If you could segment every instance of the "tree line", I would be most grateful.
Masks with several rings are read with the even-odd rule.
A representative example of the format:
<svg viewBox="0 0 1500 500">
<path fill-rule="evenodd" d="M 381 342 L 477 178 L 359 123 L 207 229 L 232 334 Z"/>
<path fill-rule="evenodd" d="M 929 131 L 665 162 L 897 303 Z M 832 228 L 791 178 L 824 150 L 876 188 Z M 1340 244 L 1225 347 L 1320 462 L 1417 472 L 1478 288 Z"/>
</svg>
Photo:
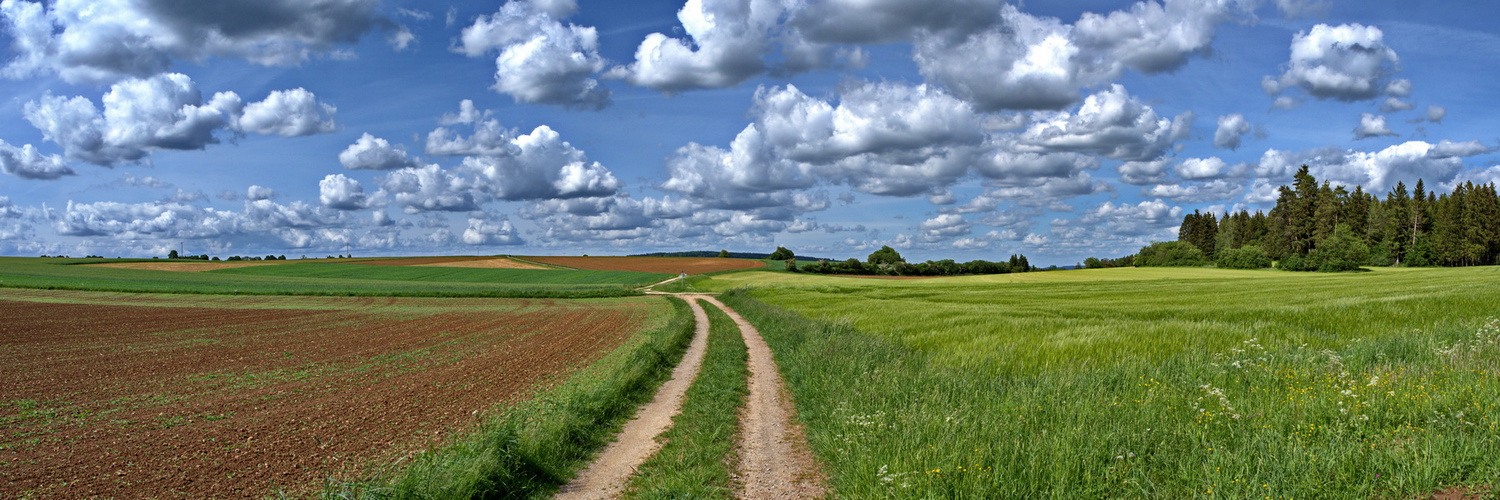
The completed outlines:
<svg viewBox="0 0 1500 500">
<path fill-rule="evenodd" d="M 1024 255 L 1012 254 L 1008 261 L 996 262 L 977 260 L 960 263 L 950 259 L 913 263 L 909 263 L 894 249 L 888 246 L 882 246 L 863 261 L 853 258 L 843 261 L 818 260 L 812 263 L 799 265 L 793 260 L 787 260 L 787 271 L 823 274 L 893 276 L 944 276 L 990 274 L 1002 274 L 1035 271 Z M 778 248 L 778 254 L 789 256 L 791 252 L 781 253 L 784 248 Z"/>
<path fill-rule="evenodd" d="M 1276 204 L 1269 213 L 1241 211 L 1220 217 L 1196 211 L 1184 217 L 1177 241 L 1152 243 L 1132 258 L 1135 265 L 1209 265 L 1242 268 L 1270 267 L 1273 260 L 1280 269 L 1336 271 L 1356 269 L 1361 266 L 1462 266 L 1491 265 L 1500 262 L 1500 198 L 1494 184 L 1461 183 L 1444 195 L 1427 189 L 1420 179 L 1411 190 L 1401 181 L 1382 198 L 1356 185 L 1353 190 L 1319 181 L 1303 165 L 1296 174 L 1292 186 L 1280 186 Z"/>
</svg>

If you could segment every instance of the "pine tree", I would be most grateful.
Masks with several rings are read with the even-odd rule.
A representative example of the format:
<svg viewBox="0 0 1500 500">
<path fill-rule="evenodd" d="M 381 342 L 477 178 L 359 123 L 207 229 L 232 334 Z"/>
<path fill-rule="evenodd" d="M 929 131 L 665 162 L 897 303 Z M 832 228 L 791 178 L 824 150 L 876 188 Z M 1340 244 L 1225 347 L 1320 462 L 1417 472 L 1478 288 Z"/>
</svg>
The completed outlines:
<svg viewBox="0 0 1500 500">
<path fill-rule="evenodd" d="M 1315 203 L 1313 225 L 1313 233 L 1312 237 L 1314 246 L 1331 236 L 1336 226 L 1341 223 L 1343 196 L 1345 195 L 1341 186 L 1337 190 L 1331 189 L 1329 183 L 1325 181 L 1317 192 L 1317 198 Z"/>
<path fill-rule="evenodd" d="M 1388 223 L 1384 237 L 1385 242 L 1390 249 L 1392 258 L 1396 264 L 1404 263 L 1407 251 L 1414 243 L 1414 235 L 1410 224 L 1411 216 L 1411 200 L 1408 195 L 1407 188 L 1403 182 L 1399 182 L 1387 198 L 1385 204 Z"/>
<path fill-rule="evenodd" d="M 1428 213 L 1434 203 L 1430 203 L 1427 198 L 1428 194 L 1424 188 L 1424 184 L 1422 179 L 1418 179 L 1417 183 L 1412 194 L 1411 203 L 1411 207 L 1408 215 L 1411 219 L 1410 237 L 1411 237 L 1414 245 L 1418 236 L 1427 232 L 1431 229 L 1428 219 Z"/>
</svg>

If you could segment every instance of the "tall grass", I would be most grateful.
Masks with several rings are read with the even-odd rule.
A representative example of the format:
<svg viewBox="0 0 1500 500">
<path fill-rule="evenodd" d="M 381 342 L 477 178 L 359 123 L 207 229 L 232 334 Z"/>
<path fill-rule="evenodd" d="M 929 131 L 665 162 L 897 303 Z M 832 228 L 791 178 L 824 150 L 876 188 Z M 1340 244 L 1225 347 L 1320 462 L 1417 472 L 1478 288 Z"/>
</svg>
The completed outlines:
<svg viewBox="0 0 1500 500">
<path fill-rule="evenodd" d="M 681 357 L 693 333 L 693 318 L 686 304 L 672 297 L 673 314 L 663 327 L 648 330 L 556 388 L 547 391 L 492 418 L 477 431 L 445 447 L 419 456 L 400 472 L 359 482 L 329 482 L 323 498 L 398 499 L 540 498 L 546 498 L 584 466 L 594 453 L 609 441 L 640 404 L 647 402 Z"/>
<path fill-rule="evenodd" d="M 742 407 L 748 391 L 747 349 L 737 325 L 724 313 L 712 305 L 704 304 L 710 320 L 711 327 L 707 349 L 700 373 L 687 392 L 680 414 L 674 417 L 672 427 L 659 438 L 665 441 L 664 447 L 639 467 L 624 498 L 643 499 L 687 498 L 732 498 L 731 463 L 734 437 L 738 428 L 738 408 Z"/>
<path fill-rule="evenodd" d="M 886 285 L 808 295 L 789 289 L 730 292 L 722 300 L 755 323 L 772 347 L 818 457 L 827 465 L 836 496 L 848 498 L 1180 498 L 1408 498 L 1456 485 L 1496 485 L 1500 475 L 1500 381 L 1500 322 L 1490 319 L 1497 303 L 1492 269 L 1462 272 L 1370 273 L 1384 278 L 1335 286 L 1304 279 L 1296 289 L 1274 279 L 1261 290 L 1224 300 L 1183 280 L 1168 288 L 1144 287 L 1131 304 L 1127 291 L 1091 284 L 1041 285 L 1033 298 L 999 296 L 1019 291 L 988 289 L 989 298 L 1024 316 L 1055 310 L 1056 322 L 1035 322 L 1027 332 L 962 290 Z M 1082 351 L 1048 340 L 1082 320 L 1110 320 L 1128 342 L 1107 342 Z M 1176 293 L 1201 296 L 1204 310 L 1188 307 Z M 1030 350 L 1021 362 L 998 359 Z M 1411 316 L 1386 324 L 1400 310 Z M 951 327 L 967 333 L 949 338 Z M 952 344 L 932 343 L 929 334 Z"/>
<path fill-rule="evenodd" d="M 1466 325 L 1495 313 L 1500 299 L 1500 267 L 1457 269 L 1381 270 L 1376 272 L 1311 276 L 1271 271 L 1157 270 L 1115 269 L 1034 273 L 1025 281 L 1012 283 L 975 280 L 836 280 L 836 286 L 813 281 L 755 290 L 752 295 L 769 303 L 793 309 L 814 318 L 847 321 L 860 330 L 898 340 L 903 346 L 930 353 L 944 364 L 991 373 L 1089 369 L 1138 358 L 1166 360 L 1191 351 L 1225 351 L 1252 337 L 1270 345 L 1308 345 L 1312 348 L 1333 348 L 1350 339 Z M 1076 281 L 1078 276 L 1095 276 L 1099 281 Z"/>
</svg>

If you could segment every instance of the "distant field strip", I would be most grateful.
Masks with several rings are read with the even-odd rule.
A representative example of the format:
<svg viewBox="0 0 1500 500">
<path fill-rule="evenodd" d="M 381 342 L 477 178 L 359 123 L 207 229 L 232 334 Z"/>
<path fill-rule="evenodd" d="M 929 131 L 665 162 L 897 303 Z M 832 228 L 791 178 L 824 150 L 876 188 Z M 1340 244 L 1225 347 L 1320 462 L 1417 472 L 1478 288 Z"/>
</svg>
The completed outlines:
<svg viewBox="0 0 1500 500">
<path fill-rule="evenodd" d="M 221 297 L 104 294 L 88 292 L 22 291 L 0 296 L 0 370 L 7 374 L 0 381 L 0 466 L 0 497 L 218 497 L 269 494 L 272 487 L 305 493 L 318 489 L 325 477 L 360 477 L 473 428 L 490 412 L 601 358 L 640 331 L 662 327 L 671 315 L 667 303 L 657 298 L 599 299 L 577 301 L 469 299 L 268 298 L 260 307 L 212 307 Z"/>
<path fill-rule="evenodd" d="M 49 259 L 19 258 L 0 258 L 0 288 L 29 288 L 95 291 L 257 295 L 321 295 L 471 297 L 546 296 L 564 297 L 629 295 L 631 288 L 665 279 L 667 275 L 646 273 L 509 269 L 477 269 L 401 266 L 376 266 L 312 261 L 192 273 L 110 268 L 88 265 L 62 265 Z"/>
<path fill-rule="evenodd" d="M 285 264 L 285 261 L 235 261 L 233 262 L 136 262 L 116 263 L 86 264 L 98 267 L 145 270 L 189 272 L 198 272 L 245 267 Z"/>
<path fill-rule="evenodd" d="M 526 256 L 523 260 L 578 269 L 602 271 L 627 271 L 676 274 L 680 273 L 697 274 L 731 270 L 752 269 L 765 267 L 765 262 L 742 259 L 683 257 L 586 257 Z"/>
<path fill-rule="evenodd" d="M 416 257 L 408 258 L 376 259 L 354 262 L 363 265 L 390 266 L 419 266 L 442 267 L 482 268 L 511 269 L 553 269 L 547 267 L 521 262 L 505 256 L 487 256 L 481 257 L 461 256 L 459 257 Z"/>
<path fill-rule="evenodd" d="M 454 268 L 422 266 L 371 266 L 356 264 L 324 264 L 319 263 L 282 266 L 271 266 L 220 270 L 214 273 L 256 276 L 270 276 L 329 279 L 355 279 L 463 283 L 505 283 L 547 285 L 583 285 L 606 284 L 628 286 L 644 285 L 669 277 L 669 275 L 622 271 L 568 271 L 533 269 L 510 269 Z"/>
</svg>

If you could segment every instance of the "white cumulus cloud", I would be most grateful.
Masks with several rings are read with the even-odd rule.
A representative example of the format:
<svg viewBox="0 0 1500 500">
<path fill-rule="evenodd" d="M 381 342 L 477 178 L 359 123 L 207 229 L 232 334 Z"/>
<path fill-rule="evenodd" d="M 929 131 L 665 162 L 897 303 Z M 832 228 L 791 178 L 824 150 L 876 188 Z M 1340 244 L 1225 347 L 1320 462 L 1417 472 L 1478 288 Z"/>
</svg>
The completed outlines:
<svg viewBox="0 0 1500 500">
<path fill-rule="evenodd" d="M 1276 94 L 1293 87 L 1301 88 L 1314 98 L 1356 101 L 1372 99 L 1391 88 L 1398 97 L 1410 94 L 1410 82 L 1390 84 L 1385 82 L 1400 61 L 1396 52 L 1385 43 L 1384 34 L 1378 27 L 1356 24 L 1333 25 L 1319 24 L 1308 30 L 1296 34 L 1291 45 L 1291 56 L 1282 74 L 1278 78 L 1267 77 L 1262 81 L 1267 93 Z"/>
<path fill-rule="evenodd" d="M 576 12 L 576 3 L 541 0 L 514 0 L 506 3 L 494 15 L 482 16 L 463 30 L 457 50 L 471 57 L 479 57 L 497 51 L 494 90 L 512 96 L 517 102 L 560 105 L 565 107 L 598 110 L 610 105 L 611 93 L 593 76 L 605 69 L 606 62 L 598 53 L 598 35 L 595 28 L 561 24 L 561 20 Z"/>
<path fill-rule="evenodd" d="M 385 139 L 376 137 L 368 133 L 364 133 L 357 141 L 349 146 L 338 155 L 339 161 L 345 168 L 355 170 L 389 170 L 416 166 L 419 164 L 413 159 L 409 158 L 404 148 L 394 146 Z"/>
</svg>

